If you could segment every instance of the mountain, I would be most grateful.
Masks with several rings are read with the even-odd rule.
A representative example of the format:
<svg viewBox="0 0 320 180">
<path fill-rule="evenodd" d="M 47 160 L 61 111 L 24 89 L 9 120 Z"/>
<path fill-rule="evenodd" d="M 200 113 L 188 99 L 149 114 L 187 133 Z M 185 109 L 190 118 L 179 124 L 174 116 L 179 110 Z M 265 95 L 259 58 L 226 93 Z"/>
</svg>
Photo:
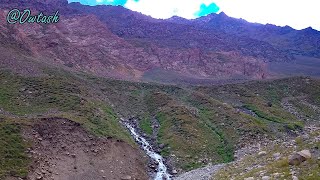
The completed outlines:
<svg viewBox="0 0 320 180">
<path fill-rule="evenodd" d="M 218 179 L 268 179 L 272 178 L 289 179 L 295 176 L 301 179 L 314 179 L 319 176 L 319 152 L 320 82 L 318 78 L 320 74 L 319 46 L 319 32 L 309 28 L 299 31 L 291 28 L 249 23 L 244 20 L 232 18 L 223 13 L 210 15 L 192 20 L 175 17 L 167 19 L 157 19 L 117 6 L 84 6 L 78 3 L 69 3 L 65 0 L 2 0 L 0 4 L 0 179 L 10 180 L 29 179 L 139 179 L 143 180 L 163 176 L 185 179 L 213 178 Z M 29 7 L 34 14 L 41 12 L 50 15 L 59 10 L 60 20 L 55 24 L 8 24 L 5 17 L 12 8 L 25 9 Z M 291 153 L 297 160 L 304 161 L 300 166 L 289 163 Z M 301 151 L 307 152 L 308 160 L 297 153 Z"/>
<path fill-rule="evenodd" d="M 120 6 L 85 6 L 78 3 L 67 4 L 65 0 L 28 2 L 2 1 L 1 6 L 1 43 L 9 43 L 19 46 L 31 56 L 43 59 L 48 63 L 54 64 L 80 71 L 88 72 L 100 76 L 139 81 L 151 81 L 163 76 L 174 81 L 193 81 L 193 79 L 215 80 L 234 79 L 264 79 L 274 75 L 268 68 L 270 62 L 290 62 L 295 60 L 297 55 L 319 58 L 319 32 L 309 29 L 298 31 L 288 27 L 278 27 L 271 25 L 252 24 L 242 20 L 231 18 L 223 13 L 210 15 L 193 20 L 188 20 L 175 17 L 165 20 L 154 19 L 139 13 L 131 11 Z M 39 11 L 53 13 L 52 6 L 59 10 L 61 21 L 57 24 L 46 25 L 28 24 L 13 26 L 6 24 L 5 18 L 7 10 L 17 6 L 18 2 L 20 9 L 30 7 L 34 12 Z M 148 76 L 157 71 L 158 77 Z"/>
<path fill-rule="evenodd" d="M 311 28 L 311 27 L 298 31 L 288 26 L 282 27 L 277 26 L 270 24 L 265 25 L 248 23 L 247 21 L 228 17 L 223 13 L 218 14 L 220 15 L 213 14 L 208 17 L 201 17 L 191 23 L 197 25 L 203 28 L 211 29 L 214 28 L 229 34 L 237 34 L 240 36 L 244 36 L 249 37 L 253 39 L 260 40 L 268 43 L 276 47 L 285 50 L 289 53 L 293 55 L 304 55 L 314 57 L 319 57 L 320 53 L 319 48 L 320 48 L 319 43 L 320 32 Z"/>
</svg>

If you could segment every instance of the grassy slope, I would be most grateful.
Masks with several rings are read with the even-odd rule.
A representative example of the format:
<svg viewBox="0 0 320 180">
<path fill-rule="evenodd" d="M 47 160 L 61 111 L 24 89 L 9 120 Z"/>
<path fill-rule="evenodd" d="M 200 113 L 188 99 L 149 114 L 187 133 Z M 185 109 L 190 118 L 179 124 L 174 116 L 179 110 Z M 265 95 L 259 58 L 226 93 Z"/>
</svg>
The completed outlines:
<svg viewBox="0 0 320 180">
<path fill-rule="evenodd" d="M 279 136 L 291 129 L 300 128 L 304 124 L 280 107 L 280 102 L 283 97 L 300 95 L 310 91 L 319 91 L 315 89 L 308 90 L 308 86 L 295 86 L 295 82 L 300 84 L 301 78 L 297 78 L 266 82 L 254 82 L 246 84 L 241 84 L 212 87 L 186 87 L 184 88 L 175 86 L 143 83 L 136 83 L 123 81 L 109 80 L 100 78 L 90 77 L 89 80 L 92 84 L 98 85 L 102 92 L 114 105 L 114 109 L 127 117 L 131 116 L 140 117 L 141 120 L 140 125 L 147 135 L 151 133 L 150 118 L 155 117 L 159 120 L 161 125 L 158 139 L 159 143 L 163 143 L 167 146 L 162 152 L 163 156 L 175 155 L 176 166 L 185 170 L 189 170 L 204 165 L 209 162 L 217 163 L 220 162 L 228 162 L 233 160 L 233 152 L 237 143 L 242 140 L 243 136 L 256 137 L 264 133 L 273 136 Z M 262 115 L 256 118 L 236 111 L 235 107 L 240 106 L 238 107 L 249 105 Z M 269 101 L 273 103 L 272 107 L 266 106 Z M 230 102 L 230 100 L 242 103 L 239 104 Z"/>
<path fill-rule="evenodd" d="M 261 178 L 263 176 L 269 176 L 273 179 L 278 179 L 283 180 L 288 179 L 292 179 L 290 172 L 290 168 L 295 171 L 294 175 L 303 180 L 317 180 L 320 175 L 320 163 L 315 156 L 305 162 L 297 166 L 290 166 L 289 163 L 288 158 L 293 152 L 297 152 L 302 150 L 307 149 L 311 150 L 320 148 L 320 142 L 313 139 L 319 137 L 320 133 L 318 130 L 313 132 L 309 133 L 309 140 L 303 140 L 301 136 L 294 139 L 293 144 L 295 146 L 288 146 L 281 143 L 274 144 L 270 144 L 262 149 L 262 150 L 267 152 L 267 155 L 262 157 L 257 154 L 252 154 L 242 159 L 236 163 L 229 164 L 218 172 L 213 178 L 214 180 L 227 179 L 242 180 L 249 177 Z M 281 159 L 275 160 L 273 156 L 274 153 L 281 153 Z M 250 168 L 257 165 L 260 167 Z M 280 174 L 277 176 L 276 174 Z"/>
<path fill-rule="evenodd" d="M 276 179 L 291 179 L 290 169 L 292 169 L 296 172 L 295 175 L 300 179 L 313 180 L 319 178 L 320 166 L 319 161 L 316 156 L 301 165 L 293 167 L 288 164 L 288 156 L 295 152 L 305 149 L 308 149 L 312 151 L 319 149 L 320 143 L 316 140 L 319 136 L 319 130 L 305 132 L 308 138 L 301 136 L 294 138 L 293 141 L 289 141 L 273 144 L 271 143 L 261 149 L 267 152 L 267 156 L 259 157 L 258 154 L 252 154 L 235 163 L 229 164 L 215 175 L 213 179 L 231 179 L 240 180 L 249 177 L 262 177 L 261 173 Z M 255 83 L 247 85 L 252 88 L 252 90 L 261 92 L 263 97 L 273 102 L 277 108 L 281 99 L 285 97 L 301 97 L 310 103 L 320 107 L 319 99 L 320 81 L 314 80 L 310 80 L 307 78 L 288 78 L 287 79 L 277 80 L 272 82 L 255 84 Z M 298 113 L 312 119 L 319 120 L 320 115 L 320 111 L 304 104 L 301 99 L 297 98 L 289 101 L 296 109 Z M 275 153 L 281 153 L 281 159 L 277 160 L 274 160 L 273 155 Z M 249 168 L 255 166 L 258 164 L 262 166 L 251 169 Z M 277 178 L 275 178 L 275 173 L 280 173 Z M 289 147 L 288 144 L 294 144 Z M 267 89 L 264 91 L 261 89 Z"/>
<path fill-rule="evenodd" d="M 223 101 L 227 101 L 234 105 L 234 106 L 243 107 L 251 110 L 257 114 L 259 120 L 263 121 L 268 124 L 273 123 L 280 124 L 289 129 L 302 127 L 303 123 L 298 121 L 299 120 L 288 112 L 284 111 L 281 107 L 281 100 L 286 97 L 307 96 L 310 100 L 314 102 L 318 97 L 318 93 L 320 90 L 318 86 L 319 82 L 317 81 L 311 82 L 308 84 L 305 78 L 290 78 L 286 79 L 278 80 L 266 82 L 254 82 L 238 85 L 227 85 L 219 87 L 208 88 L 200 89 L 203 93 L 207 93 L 214 97 Z M 268 103 L 272 103 L 272 107 L 269 107 Z"/>
<path fill-rule="evenodd" d="M 125 130 L 121 128 L 116 116 L 111 107 L 101 100 L 97 95 L 92 93 L 89 85 L 74 77 L 68 74 L 61 74 L 53 71 L 47 73 L 50 75 L 46 77 L 24 77 L 1 70 L 0 75 L 0 100 L 0 107 L 4 110 L 16 116 L 47 116 L 63 116 L 82 123 L 85 127 L 96 135 L 105 136 L 109 136 L 125 140 L 129 142 L 132 140 L 129 135 Z M 55 113 L 51 115 L 50 110 Z"/>
<path fill-rule="evenodd" d="M 28 174 L 28 164 L 31 160 L 26 156 L 25 152 L 29 144 L 22 139 L 21 133 L 21 129 L 20 125 L 16 124 L 11 120 L 0 116 L 0 179 L 2 179 L 9 174 L 13 176 L 24 177 Z"/>
<path fill-rule="evenodd" d="M 0 109 L 4 118 L 10 120 L 0 121 L 0 133 L 1 137 L 0 144 L 0 160 L 0 177 L 11 175 L 25 177 L 28 171 L 28 160 L 25 153 L 26 145 L 20 134 L 20 127 L 27 123 L 23 121 L 16 123 L 9 118 L 17 120 L 25 118 L 36 118 L 57 116 L 67 118 L 80 123 L 90 132 L 98 136 L 111 137 L 125 141 L 133 145 L 134 142 L 127 131 L 118 123 L 118 118 L 109 104 L 104 101 L 104 99 L 99 97 L 99 91 L 95 91 L 95 89 L 83 79 L 77 77 L 67 72 L 54 69 L 48 69 L 44 71 L 48 76 L 27 77 L 18 75 L 5 70 L 0 70 Z"/>
<path fill-rule="evenodd" d="M 318 82 L 309 81 L 309 86 L 301 85 L 302 78 L 287 79 L 269 82 L 258 82 L 243 84 L 207 87 L 182 87 L 112 80 L 90 76 L 85 74 L 74 74 L 54 69 L 44 71 L 47 76 L 35 77 L 24 77 L 5 71 L 0 71 L 0 107 L 14 115 L 53 116 L 61 116 L 81 123 L 86 129 L 99 136 L 108 136 L 118 138 L 130 143 L 134 143 L 125 129 L 120 126 L 116 112 L 128 118 L 133 116 L 141 118 L 141 127 L 147 134 L 151 133 L 151 117 L 157 117 L 161 124 L 158 141 L 165 144 L 166 148 L 161 153 L 166 156 L 174 154 L 176 166 L 184 170 L 190 170 L 204 165 L 209 162 L 217 163 L 232 161 L 234 149 L 238 143 L 243 141 L 244 136 L 256 137 L 264 133 L 271 135 L 279 135 L 289 129 L 300 127 L 302 124 L 294 117 L 280 108 L 280 101 L 282 97 L 309 94 L 313 102 L 320 104 Z M 239 112 L 234 108 L 246 105 L 262 116 L 255 118 Z M 265 104 L 270 101 L 274 104 L 271 108 Z M 54 110 L 54 114 L 49 113 Z"/>
</svg>

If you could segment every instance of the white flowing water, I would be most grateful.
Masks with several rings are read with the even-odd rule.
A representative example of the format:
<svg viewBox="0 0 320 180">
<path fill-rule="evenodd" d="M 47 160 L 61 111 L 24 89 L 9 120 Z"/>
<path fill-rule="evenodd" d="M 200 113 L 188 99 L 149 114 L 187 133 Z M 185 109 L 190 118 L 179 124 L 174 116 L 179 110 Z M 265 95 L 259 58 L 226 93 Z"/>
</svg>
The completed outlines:
<svg viewBox="0 0 320 180">
<path fill-rule="evenodd" d="M 167 168 L 165 164 L 164 163 L 163 157 L 154 151 L 152 147 L 145 138 L 144 138 L 137 133 L 136 130 L 129 122 L 123 121 L 123 124 L 129 129 L 131 134 L 134 138 L 136 142 L 138 142 L 149 157 L 156 161 L 158 165 L 156 175 L 154 179 L 155 180 L 171 180 L 171 175 L 167 172 Z"/>
</svg>

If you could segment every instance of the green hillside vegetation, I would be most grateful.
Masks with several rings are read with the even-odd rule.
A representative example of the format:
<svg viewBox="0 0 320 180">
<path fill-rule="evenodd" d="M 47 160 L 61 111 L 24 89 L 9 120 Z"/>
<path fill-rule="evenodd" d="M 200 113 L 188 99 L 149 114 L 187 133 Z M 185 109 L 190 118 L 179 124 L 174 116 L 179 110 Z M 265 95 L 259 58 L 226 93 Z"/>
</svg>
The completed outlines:
<svg viewBox="0 0 320 180">
<path fill-rule="evenodd" d="M 293 166 L 289 165 L 288 157 L 294 153 L 306 149 L 316 149 L 320 148 L 320 143 L 315 141 L 315 138 L 319 137 L 320 133 L 319 131 L 312 131 L 307 133 L 310 138 L 304 139 L 300 136 L 294 138 L 292 144 L 295 146 L 289 146 L 285 144 L 289 142 L 285 142 L 274 144 L 270 144 L 266 147 L 263 147 L 262 150 L 267 152 L 267 156 L 260 156 L 256 153 L 247 156 L 242 159 L 236 163 L 232 163 L 227 165 L 219 171 L 213 178 L 213 180 L 228 179 L 242 180 L 249 177 L 260 178 L 263 176 L 268 176 L 272 179 L 278 179 L 283 180 L 288 179 L 292 179 L 292 171 L 295 171 L 294 175 L 299 179 L 308 180 L 317 180 L 320 175 L 320 164 L 316 157 L 313 157 L 305 162 L 297 166 Z M 275 160 L 273 156 L 274 153 L 280 153 L 281 155 L 280 159 Z M 255 168 L 249 168 L 255 166 L 259 165 L 259 166 Z"/>
<path fill-rule="evenodd" d="M 26 117 L 38 118 L 55 116 L 66 118 L 78 122 L 90 132 L 98 136 L 109 137 L 120 139 L 133 145 L 133 140 L 125 129 L 120 125 L 117 113 L 126 118 L 137 117 L 141 120 L 140 127 L 147 134 L 152 134 L 151 118 L 156 118 L 160 124 L 158 142 L 166 145 L 161 154 L 167 157 L 175 155 L 174 160 L 175 166 L 184 170 L 189 170 L 203 166 L 210 162 L 215 163 L 229 162 L 234 159 L 233 154 L 236 148 L 249 140 L 253 141 L 263 134 L 273 137 L 281 136 L 288 131 L 302 128 L 304 123 L 300 121 L 295 117 L 281 108 L 281 99 L 289 96 L 308 96 L 311 103 L 320 105 L 320 90 L 319 81 L 305 78 L 291 78 L 279 80 L 215 86 L 180 86 L 133 82 L 108 79 L 93 76 L 81 73 L 73 73 L 56 69 L 44 69 L 44 75 L 31 77 L 23 76 L 4 70 L 0 71 L 0 107 L 6 116 L 19 118 Z M 258 116 L 254 117 L 239 111 L 241 107 L 252 111 Z"/>
<path fill-rule="evenodd" d="M 25 177 L 28 172 L 28 164 L 30 160 L 25 153 L 30 144 L 24 141 L 21 135 L 21 126 L 17 123 L 14 122 L 14 120 L 5 118 L 0 116 L 0 179 L 2 179 L 8 175 L 21 177 Z"/>
</svg>

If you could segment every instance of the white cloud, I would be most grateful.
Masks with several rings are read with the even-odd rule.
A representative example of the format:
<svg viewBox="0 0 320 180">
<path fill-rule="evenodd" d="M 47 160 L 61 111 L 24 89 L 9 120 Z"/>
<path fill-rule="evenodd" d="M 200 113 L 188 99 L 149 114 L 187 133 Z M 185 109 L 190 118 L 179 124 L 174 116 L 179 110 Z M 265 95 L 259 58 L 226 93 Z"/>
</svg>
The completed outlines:
<svg viewBox="0 0 320 180">
<path fill-rule="evenodd" d="M 251 22 L 268 23 L 274 24 L 282 26 L 288 25 L 293 27 L 299 29 L 305 28 L 311 26 L 316 29 L 320 29 L 320 1 L 316 0 L 253 0 L 216 0 L 217 3 L 224 12 L 228 15 L 233 17 L 242 18 L 247 20 Z"/>
<path fill-rule="evenodd" d="M 282 26 L 288 25 L 298 29 L 305 28 L 311 26 L 316 29 L 320 30 L 320 0 L 245 0 L 174 0 L 141 0 L 137 2 L 133 0 L 129 0 L 124 6 L 132 10 L 137 11 L 156 18 L 168 18 L 175 15 L 190 19 L 195 18 L 194 13 L 198 11 L 202 3 L 209 4 L 214 2 L 219 6 L 221 11 L 223 11 L 228 15 L 233 17 L 245 19 L 250 22 L 256 22 L 265 24 L 268 23 L 274 24 Z"/>
<path fill-rule="evenodd" d="M 211 4 L 214 0 L 201 0 L 203 1 L 197 0 L 141 0 L 138 2 L 133 1 L 135 0 L 128 0 L 128 2 L 124 6 L 128 8 L 135 11 L 141 12 L 144 14 L 149 15 L 156 18 L 169 18 L 173 16 L 174 15 L 178 15 L 178 16 L 191 19 L 191 18 L 195 18 L 194 13 L 195 13 L 200 9 L 200 5 L 203 3 L 207 5 Z"/>
</svg>

